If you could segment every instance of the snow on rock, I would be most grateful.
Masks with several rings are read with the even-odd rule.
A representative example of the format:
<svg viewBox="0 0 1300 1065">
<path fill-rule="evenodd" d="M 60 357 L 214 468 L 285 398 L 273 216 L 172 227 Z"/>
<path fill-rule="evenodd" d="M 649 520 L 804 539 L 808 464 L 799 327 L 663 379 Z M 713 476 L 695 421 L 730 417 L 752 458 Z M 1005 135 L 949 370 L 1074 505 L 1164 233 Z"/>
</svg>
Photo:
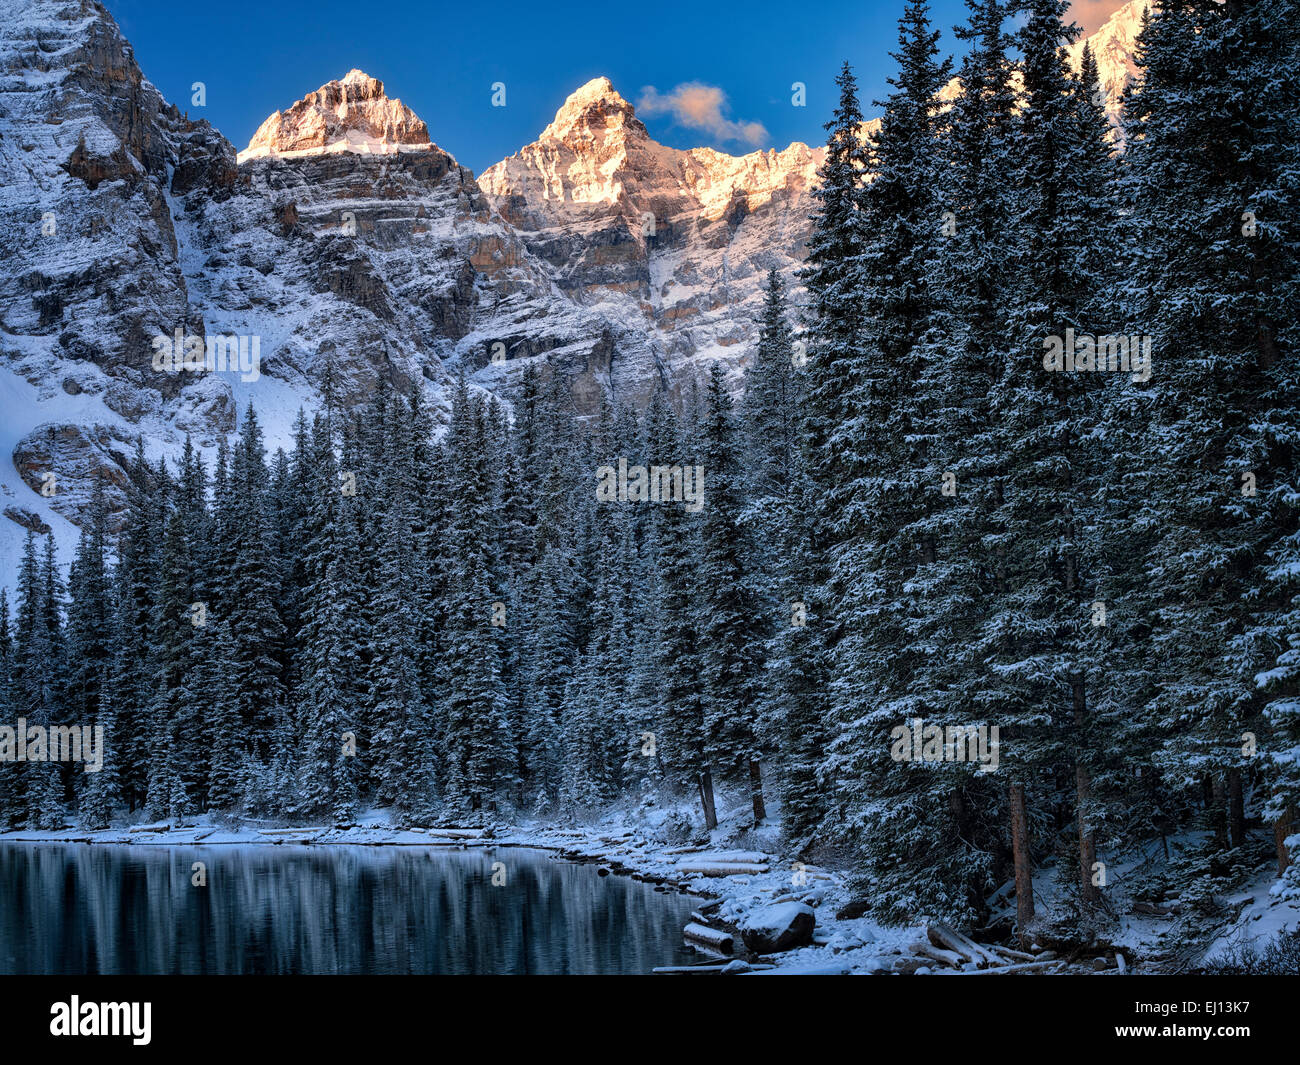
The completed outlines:
<svg viewBox="0 0 1300 1065">
<path fill-rule="evenodd" d="M 703 382 L 715 360 L 728 369 L 730 385 L 738 390 L 751 353 L 767 270 L 778 268 L 798 303 L 801 297 L 796 275 L 810 231 L 811 193 L 824 152 L 800 143 L 736 157 L 706 147 L 680 151 L 655 142 L 629 102 L 602 76 L 573 91 L 535 142 L 483 172 L 478 181 L 497 212 L 519 230 L 530 251 L 553 266 L 562 291 L 607 316 L 637 324 L 659 355 L 671 391 L 679 397 Z M 644 403 L 656 381 L 635 367 L 618 382 L 622 392 Z"/>
<path fill-rule="evenodd" d="M 27 529 L 53 528 L 66 562 L 94 472 L 108 473 L 110 509 L 118 509 L 121 457 L 143 436 L 150 461 L 179 452 L 187 433 L 208 459 L 251 400 L 271 448 L 287 443 L 297 408 L 315 409 L 326 365 L 342 404 L 363 403 L 382 377 L 398 389 L 422 388 L 439 419 L 456 369 L 464 367 L 473 385 L 509 398 L 525 365 L 562 375 L 580 416 L 595 415 L 602 395 L 643 406 L 660 383 L 685 400 L 719 362 L 737 391 L 752 353 L 766 272 L 775 267 L 789 286 L 794 319 L 804 298 L 798 284 L 823 149 L 800 144 L 734 156 L 707 148 L 680 150 L 659 144 L 607 78 L 596 78 L 571 93 L 536 141 L 476 177 L 433 143 L 426 124 L 366 73 L 355 69 L 268 117 L 242 154 L 205 121 L 191 121 L 146 79 L 108 10 L 94 0 L 11 0 L 0 8 L 0 294 L 0 397 L 5 453 L 0 459 L 0 584 L 6 584 Z M 225 373 L 174 374 L 154 369 L 152 340 L 179 330 L 191 336 L 258 337 L 262 364 L 256 381 Z M 1092 37 L 1104 84 L 1112 100 L 1133 73 L 1131 52 L 1142 3 L 1133 0 Z M 60 478 L 54 501 L 35 490 L 47 471 Z M 488 358 L 500 344 L 508 357 L 500 366 Z"/>
<path fill-rule="evenodd" d="M 398 100 L 390 99 L 385 95 L 383 83 L 354 68 L 341 79 L 331 81 L 284 110 L 270 115 L 257 130 L 246 149 L 238 154 L 239 162 L 273 155 L 284 156 L 345 152 L 364 154 L 392 154 L 404 150 L 427 150 L 432 146 L 426 124 Z"/>
<path fill-rule="evenodd" d="M 757 954 L 769 954 L 787 951 L 810 943 L 817 918 L 811 906 L 798 902 L 786 902 L 767 906 L 747 914 L 740 926 L 742 939 L 748 949 Z"/>
</svg>

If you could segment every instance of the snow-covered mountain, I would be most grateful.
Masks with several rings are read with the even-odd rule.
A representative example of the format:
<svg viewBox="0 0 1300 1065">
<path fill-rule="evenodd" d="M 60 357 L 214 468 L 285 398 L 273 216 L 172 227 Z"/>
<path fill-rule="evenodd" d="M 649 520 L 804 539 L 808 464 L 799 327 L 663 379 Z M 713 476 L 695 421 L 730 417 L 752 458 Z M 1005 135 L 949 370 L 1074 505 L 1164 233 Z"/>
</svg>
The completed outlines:
<svg viewBox="0 0 1300 1065">
<path fill-rule="evenodd" d="M 1136 39 L 1141 30 L 1144 11 L 1152 5 L 1152 0 L 1131 0 L 1114 12 L 1095 33 L 1078 39 L 1067 49 L 1072 68 L 1078 71 L 1085 44 L 1089 46 L 1097 63 L 1101 88 L 1105 91 L 1107 109 L 1113 116 L 1117 113 L 1125 89 L 1138 75 L 1138 68 L 1133 58 L 1136 52 Z"/>
<path fill-rule="evenodd" d="M 427 126 L 398 100 L 391 100 L 385 95 L 383 83 L 354 68 L 342 80 L 331 82 L 297 102 L 285 111 L 271 115 L 255 133 L 247 148 L 238 154 L 238 162 L 272 155 L 285 156 L 346 151 L 367 154 L 391 154 L 405 150 L 426 150 L 432 147 Z"/>
<path fill-rule="evenodd" d="M 792 283 L 803 254 L 821 150 L 801 144 L 739 156 L 659 145 L 609 80 L 599 77 L 573 92 L 535 142 L 476 177 L 434 143 L 425 124 L 375 79 L 356 69 L 267 118 L 242 153 L 205 121 L 192 121 L 148 83 L 112 17 L 97 0 L 9 0 L 0 14 L 0 350 L 0 512 L 0 585 L 27 528 L 55 528 L 66 552 L 94 470 L 120 487 L 125 456 L 142 435 L 151 454 L 174 453 L 188 433 L 207 450 L 235 426 L 236 412 L 251 399 L 263 418 L 271 447 L 285 440 L 296 409 L 315 405 L 325 373 L 346 402 L 359 402 L 382 377 L 402 389 L 418 384 L 439 411 L 453 374 L 463 367 L 475 385 L 509 396 L 511 381 L 530 359 L 569 381 L 578 413 L 593 413 L 601 395 L 643 405 L 658 386 L 684 397 L 721 360 L 737 388 L 751 352 L 765 271 L 776 266 Z M 156 368 L 156 341 L 180 337 L 257 339 L 259 373 L 178 373 Z M 1118 100 L 1144 0 L 1134 0 L 1093 37 L 1104 83 Z"/>
<path fill-rule="evenodd" d="M 810 194 L 824 152 L 802 144 L 735 157 L 707 148 L 679 150 L 654 142 L 632 107 L 606 78 L 596 78 L 572 93 L 536 141 L 482 173 L 479 183 L 497 212 L 518 231 L 530 251 L 549 264 L 566 295 L 619 320 L 639 322 L 665 366 L 667 381 L 679 390 L 701 379 L 703 366 L 725 360 L 737 384 L 753 337 L 765 273 L 774 266 L 791 279 L 802 260 L 812 205 Z M 653 382 L 646 381 L 639 391 L 646 397 Z"/>
</svg>

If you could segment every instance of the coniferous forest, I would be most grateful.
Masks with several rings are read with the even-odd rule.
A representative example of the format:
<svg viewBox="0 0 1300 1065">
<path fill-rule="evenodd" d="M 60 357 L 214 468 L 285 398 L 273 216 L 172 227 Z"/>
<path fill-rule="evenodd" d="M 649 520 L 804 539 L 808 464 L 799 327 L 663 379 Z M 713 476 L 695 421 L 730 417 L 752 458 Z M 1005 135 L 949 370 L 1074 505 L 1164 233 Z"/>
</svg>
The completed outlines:
<svg viewBox="0 0 1300 1065">
<path fill-rule="evenodd" d="M 989 892 L 1013 879 L 1021 923 L 1034 917 L 1032 868 L 1055 856 L 1083 919 L 1103 906 L 1098 857 L 1198 827 L 1210 835 L 1181 871 L 1186 891 L 1211 893 L 1268 840 L 1291 891 L 1300 891 L 1286 842 L 1300 827 L 1300 368 L 1296 363 L 1300 197 L 1300 24 L 1290 3 L 1196 0 L 1152 7 L 1138 40 L 1142 76 L 1128 89 L 1118 127 L 1106 118 L 1090 53 L 1076 75 L 1065 60 L 1065 0 L 969 0 L 960 62 L 944 59 L 924 0 L 909 0 L 901 18 L 888 99 L 862 100 L 849 63 L 839 76 L 806 264 L 795 285 L 772 271 L 743 389 L 714 369 L 697 389 L 579 417 L 565 375 L 534 358 L 505 402 L 460 379 L 446 412 L 380 382 L 363 408 L 344 408 L 324 378 L 321 409 L 299 415 L 291 449 L 269 451 L 252 404 L 212 463 L 192 447 L 169 461 L 135 452 L 119 524 L 98 491 L 65 580 L 51 538 L 29 535 L 14 595 L 0 602 L 0 720 L 103 725 L 104 768 L 32 761 L 0 774 L 3 828 L 87 827 L 225 813 L 343 826 L 374 807 L 409 825 L 568 818 L 688 796 L 696 831 L 716 826 L 718 794 L 742 795 L 759 823 L 776 809 L 791 853 L 842 856 L 870 913 L 887 924 L 930 913 L 970 928 L 987 918 Z M 702 470 L 703 506 L 602 495 L 601 469 Z M 995 730 L 996 762 L 944 757 L 955 733 Z"/>
</svg>

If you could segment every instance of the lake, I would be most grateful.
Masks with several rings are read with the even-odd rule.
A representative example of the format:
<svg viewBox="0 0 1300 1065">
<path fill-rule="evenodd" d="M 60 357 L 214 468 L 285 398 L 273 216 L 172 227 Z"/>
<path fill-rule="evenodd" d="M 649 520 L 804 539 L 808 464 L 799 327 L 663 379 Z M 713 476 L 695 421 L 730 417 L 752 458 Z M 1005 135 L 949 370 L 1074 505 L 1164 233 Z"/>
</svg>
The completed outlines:
<svg viewBox="0 0 1300 1065">
<path fill-rule="evenodd" d="M 0 974 L 629 974 L 702 959 L 681 941 L 693 902 L 689 896 L 655 892 L 651 885 L 618 876 L 599 877 L 595 867 L 558 861 L 542 850 L 497 848 L 490 852 L 408 847 L 303 846 L 150 846 L 0 843 Z M 205 863 L 207 886 L 192 885 L 194 862 Z"/>
</svg>

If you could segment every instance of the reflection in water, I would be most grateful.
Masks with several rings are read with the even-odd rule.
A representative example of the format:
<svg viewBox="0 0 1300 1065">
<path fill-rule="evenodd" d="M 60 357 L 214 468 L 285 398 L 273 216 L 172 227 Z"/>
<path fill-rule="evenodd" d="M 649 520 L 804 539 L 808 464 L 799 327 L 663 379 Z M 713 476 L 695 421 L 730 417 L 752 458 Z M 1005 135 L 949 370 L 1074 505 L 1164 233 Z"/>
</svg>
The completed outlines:
<svg viewBox="0 0 1300 1065">
<path fill-rule="evenodd" d="M 275 846 L 147 847 L 0 843 L 0 973 L 72 974 L 91 973 L 201 974 L 308 973 L 388 974 L 569 973 L 646 973 L 653 967 L 699 960 L 681 940 L 692 902 L 685 896 L 655 893 L 649 885 L 551 859 L 545 852 L 503 847 L 490 852 L 392 848 Z M 206 863 L 208 886 L 191 886 L 192 862 Z M 491 884 L 494 861 L 506 864 L 506 885 Z"/>
</svg>

